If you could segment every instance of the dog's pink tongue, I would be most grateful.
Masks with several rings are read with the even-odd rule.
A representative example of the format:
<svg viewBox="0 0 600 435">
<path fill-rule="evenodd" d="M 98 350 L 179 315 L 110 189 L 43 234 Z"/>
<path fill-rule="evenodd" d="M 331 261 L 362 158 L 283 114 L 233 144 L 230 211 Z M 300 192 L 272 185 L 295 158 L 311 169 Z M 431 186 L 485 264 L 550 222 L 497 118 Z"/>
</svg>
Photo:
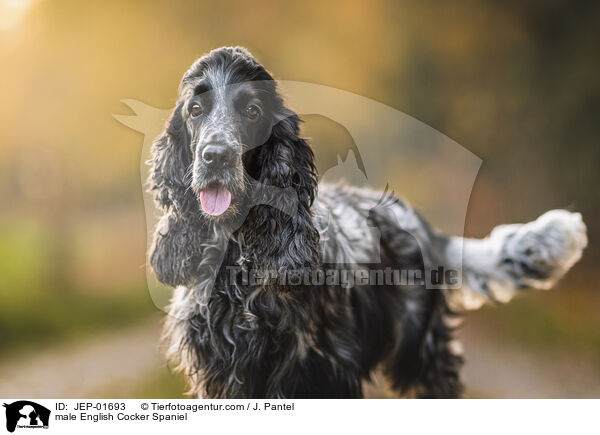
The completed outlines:
<svg viewBox="0 0 600 435">
<path fill-rule="evenodd" d="M 210 215 L 214 216 L 218 216 L 224 213 L 228 208 L 231 202 L 231 194 L 224 186 L 214 186 L 201 191 L 200 196 L 200 200 L 203 210 Z"/>
</svg>

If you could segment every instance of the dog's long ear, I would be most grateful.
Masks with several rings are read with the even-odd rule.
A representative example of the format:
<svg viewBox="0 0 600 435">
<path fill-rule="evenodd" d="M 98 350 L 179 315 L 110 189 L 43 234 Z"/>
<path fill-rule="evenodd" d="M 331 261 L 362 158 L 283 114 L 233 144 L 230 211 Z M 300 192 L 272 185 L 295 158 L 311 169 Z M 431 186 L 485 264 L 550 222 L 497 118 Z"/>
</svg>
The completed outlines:
<svg viewBox="0 0 600 435">
<path fill-rule="evenodd" d="M 150 250 L 150 263 L 159 281 L 170 286 L 189 284 L 192 278 L 193 244 L 192 235 L 195 233 L 192 228 L 193 210 L 197 206 L 192 193 L 188 189 L 187 177 L 192 163 L 192 157 L 188 134 L 182 114 L 183 103 L 181 101 L 176 107 L 164 131 L 153 144 L 152 149 L 151 171 L 149 183 L 157 203 L 166 213 L 161 224 L 156 227 L 154 238 L 154 243 Z"/>
<path fill-rule="evenodd" d="M 165 130 L 153 144 L 151 165 L 150 188 L 154 193 L 158 205 L 166 211 L 172 209 L 183 218 L 191 216 L 197 206 L 193 193 L 189 191 L 186 178 L 189 174 L 189 169 L 192 164 L 192 155 L 189 135 L 186 128 L 182 113 L 184 103 L 179 101 L 168 122 Z"/>
<path fill-rule="evenodd" d="M 150 250 L 149 262 L 157 278 L 161 283 L 173 287 L 181 285 L 191 285 L 198 276 L 196 268 L 201 259 L 202 250 L 198 247 L 203 243 L 198 234 L 189 223 L 174 214 L 170 213 L 162 217 L 155 230 L 153 244 Z"/>
<path fill-rule="evenodd" d="M 270 272 L 295 271 L 314 268 L 319 262 L 319 235 L 312 221 L 311 207 L 316 195 L 317 177 L 313 153 L 308 143 L 299 136 L 300 117 L 282 105 L 269 138 L 266 143 L 259 148 L 258 153 L 260 172 L 258 179 L 260 184 L 282 188 L 293 188 L 297 195 L 290 197 L 282 194 L 278 201 L 297 201 L 297 204 L 281 204 L 278 208 L 265 205 L 255 206 L 250 212 L 244 234 L 244 239 L 255 266 Z M 295 210 L 292 215 L 286 214 L 285 209 Z"/>
</svg>

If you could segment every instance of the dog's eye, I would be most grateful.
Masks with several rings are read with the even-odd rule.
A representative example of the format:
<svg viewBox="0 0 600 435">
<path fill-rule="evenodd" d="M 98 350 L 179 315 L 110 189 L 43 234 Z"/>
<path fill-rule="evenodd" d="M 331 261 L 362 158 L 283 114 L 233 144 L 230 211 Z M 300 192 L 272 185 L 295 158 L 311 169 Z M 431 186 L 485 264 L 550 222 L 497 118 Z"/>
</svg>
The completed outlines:
<svg viewBox="0 0 600 435">
<path fill-rule="evenodd" d="M 258 118 L 260 114 L 260 108 L 256 105 L 252 104 L 247 107 L 246 112 L 247 116 L 252 120 L 254 120 Z"/>
<path fill-rule="evenodd" d="M 190 109 L 190 113 L 192 117 L 196 117 L 202 114 L 202 108 L 198 103 L 194 103 L 191 107 Z"/>
</svg>

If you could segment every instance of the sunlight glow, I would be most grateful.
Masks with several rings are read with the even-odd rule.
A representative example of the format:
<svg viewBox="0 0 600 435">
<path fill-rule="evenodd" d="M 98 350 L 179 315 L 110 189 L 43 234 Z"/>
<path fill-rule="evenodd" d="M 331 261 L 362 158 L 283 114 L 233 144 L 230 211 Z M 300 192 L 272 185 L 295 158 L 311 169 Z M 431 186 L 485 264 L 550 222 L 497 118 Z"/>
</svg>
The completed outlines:
<svg viewBox="0 0 600 435">
<path fill-rule="evenodd" d="M 36 0 L 0 0 L 0 31 L 4 31 L 9 30 L 15 27 L 20 23 Z"/>
</svg>

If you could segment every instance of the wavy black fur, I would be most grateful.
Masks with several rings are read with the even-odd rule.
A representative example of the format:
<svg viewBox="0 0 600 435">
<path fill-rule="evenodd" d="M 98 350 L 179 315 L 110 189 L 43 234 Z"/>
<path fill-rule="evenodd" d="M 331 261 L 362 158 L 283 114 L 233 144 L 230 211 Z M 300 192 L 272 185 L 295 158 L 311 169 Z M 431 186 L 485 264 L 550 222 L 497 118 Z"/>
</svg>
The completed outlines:
<svg viewBox="0 0 600 435">
<path fill-rule="evenodd" d="M 414 237 L 398 227 L 385 207 L 378 207 L 379 193 L 327 187 L 316 204 L 317 180 L 313 154 L 307 142 L 299 136 L 299 117 L 284 105 L 271 75 L 243 48 L 221 48 L 199 59 L 185 74 L 180 89 L 180 99 L 163 135 L 154 142 L 151 187 L 164 216 L 157 231 L 149 262 L 161 282 L 176 288 L 165 330 L 170 356 L 187 375 L 194 395 L 225 398 L 322 397 L 345 398 L 362 397 L 362 384 L 377 367 L 382 367 L 398 393 L 423 397 L 458 397 L 461 388 L 457 373 L 462 360 L 450 351 L 451 331 L 444 319 L 450 314 L 443 293 L 417 288 L 356 286 L 350 290 L 337 286 L 284 285 L 276 277 L 300 270 L 315 271 L 341 267 L 354 250 L 367 249 L 362 241 L 349 242 L 343 217 L 334 223 L 344 230 L 328 242 L 319 241 L 323 226 L 315 215 L 317 208 L 343 208 L 353 213 L 360 213 L 382 232 L 382 263 L 376 267 L 409 267 L 424 270 L 424 256 Z M 237 163 L 245 172 L 242 182 L 234 177 L 230 180 L 238 213 L 217 219 L 202 213 L 194 183 L 203 183 L 194 166 L 202 143 L 189 116 L 188 103 L 202 89 L 245 82 L 258 82 L 270 133 L 265 141 L 242 149 Z M 277 274 L 253 286 L 230 279 L 227 266 L 273 271 Z M 271 197 L 270 205 L 256 205 L 252 185 L 291 188 L 296 195 Z M 446 239 L 437 239 L 424 222 L 422 229 L 442 250 Z M 392 206 L 405 212 L 408 208 L 397 199 Z M 244 130 L 239 127 L 232 133 L 243 141 Z M 291 215 L 280 210 L 288 205 L 297 211 Z"/>
</svg>

